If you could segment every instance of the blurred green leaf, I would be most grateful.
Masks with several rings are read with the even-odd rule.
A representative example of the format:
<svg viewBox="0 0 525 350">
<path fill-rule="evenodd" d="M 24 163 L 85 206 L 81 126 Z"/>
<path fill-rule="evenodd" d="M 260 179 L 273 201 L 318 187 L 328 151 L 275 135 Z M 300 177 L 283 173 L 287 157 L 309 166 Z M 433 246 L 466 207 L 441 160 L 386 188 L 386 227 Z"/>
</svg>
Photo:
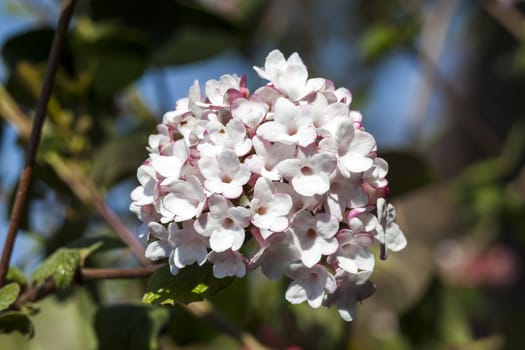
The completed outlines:
<svg viewBox="0 0 525 350">
<path fill-rule="evenodd" d="M 15 282 L 20 285 L 24 285 L 27 283 L 25 274 L 18 268 L 13 266 L 10 266 L 7 273 L 6 280 L 11 282 Z"/>
<path fill-rule="evenodd" d="M 120 349 L 133 350 L 154 350 L 159 348 L 158 336 L 170 318 L 170 313 L 168 309 L 146 305 L 116 305 L 99 308 L 95 317 L 94 325 L 98 341 L 98 350 L 116 350 Z"/>
<path fill-rule="evenodd" d="M 110 186 L 126 176 L 135 176 L 138 167 L 147 157 L 147 152 L 145 146 L 146 138 L 144 134 L 133 134 L 123 138 L 111 138 L 97 150 L 97 155 L 94 159 L 91 168 L 91 175 L 93 182 L 101 186 Z"/>
<path fill-rule="evenodd" d="M 25 313 L 18 311 L 9 311 L 11 312 L 0 313 L 0 333 L 9 333 L 15 331 L 17 331 L 31 339 L 34 334 L 34 328 L 32 323 L 29 317 Z"/>
<path fill-rule="evenodd" d="M 85 258 L 95 250 L 103 243 L 98 242 L 88 247 L 78 249 L 60 248 L 43 262 L 33 273 L 32 279 L 38 287 L 42 285 L 49 279 L 51 278 L 55 281 L 57 288 L 63 290 L 70 286 L 78 269 L 83 265 Z"/>
<path fill-rule="evenodd" d="M 398 29 L 389 25 L 374 25 L 369 28 L 361 38 L 360 45 L 360 50 L 363 57 L 368 60 L 376 59 L 395 45 L 398 34 Z"/>
<path fill-rule="evenodd" d="M 141 32 L 133 29 L 107 23 L 96 24 L 85 18 L 79 18 L 72 36 L 72 48 L 80 64 L 91 76 L 93 87 L 101 97 L 110 97 L 120 89 L 126 86 L 142 75 L 146 67 L 146 59 L 149 49 L 146 39 Z"/>
<path fill-rule="evenodd" d="M 20 286 L 16 283 L 9 283 L 0 289 L 0 311 L 7 309 L 9 306 L 15 302 L 20 292 Z"/>
<path fill-rule="evenodd" d="M 213 276 L 212 265 L 208 263 L 202 266 L 194 264 L 181 269 L 177 275 L 173 276 L 170 272 L 168 265 L 162 267 L 155 271 L 148 281 L 143 301 L 148 304 L 163 304 L 174 305 L 177 303 L 187 304 L 194 301 L 200 301 L 207 297 L 214 295 L 231 284 L 235 278 L 230 277 L 218 279 Z"/>
<path fill-rule="evenodd" d="M 189 25 L 193 25 L 207 29 L 211 32 L 215 30 L 236 30 L 235 26 L 229 21 L 202 8 L 198 2 L 190 0 L 184 1 L 151 0 L 146 7 L 142 0 L 128 0 L 124 7 L 121 0 L 90 0 L 90 11 L 96 21 L 101 20 L 117 22 L 140 30 L 147 35 L 149 41 L 158 44 L 167 39 L 171 34 L 182 26 Z"/>
<path fill-rule="evenodd" d="M 197 27 L 187 27 L 175 32 L 157 49 L 152 53 L 152 63 L 158 65 L 174 65 L 189 63 L 208 58 L 213 56 L 223 51 L 238 45 L 238 38 L 230 32 L 220 30 L 210 30 Z"/>
<path fill-rule="evenodd" d="M 13 69 L 19 61 L 27 61 L 33 63 L 45 62 L 48 57 L 54 32 L 53 28 L 42 28 L 38 29 L 34 29 L 23 32 L 8 39 L 5 43 L 2 49 L 2 56 L 6 64 L 12 69 Z"/>
<path fill-rule="evenodd" d="M 77 271 L 80 266 L 80 254 L 79 250 L 74 249 L 60 248 L 43 262 L 35 271 L 32 276 L 32 280 L 39 286 L 43 285 L 48 279 L 52 278 L 55 282 L 58 288 L 63 290 L 70 286 Z"/>
</svg>

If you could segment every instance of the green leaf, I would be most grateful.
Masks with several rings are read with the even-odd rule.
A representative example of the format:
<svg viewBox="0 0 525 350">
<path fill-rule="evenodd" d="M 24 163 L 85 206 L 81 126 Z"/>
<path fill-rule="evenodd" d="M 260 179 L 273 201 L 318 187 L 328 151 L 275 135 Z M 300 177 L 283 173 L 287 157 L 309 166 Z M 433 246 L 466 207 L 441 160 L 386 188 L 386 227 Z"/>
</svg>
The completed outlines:
<svg viewBox="0 0 525 350">
<path fill-rule="evenodd" d="M 106 186 L 110 186 L 120 179 L 135 174 L 139 166 L 147 156 L 147 152 L 144 144 L 147 137 L 145 134 L 133 134 L 124 138 L 112 138 L 98 150 L 91 167 L 91 176 L 95 184 Z M 118 162 L 114 161 L 118 158 Z"/>
<path fill-rule="evenodd" d="M 84 17 L 78 19 L 73 36 L 72 44 L 73 50 L 82 66 L 90 74 L 95 91 L 103 97 L 108 97 L 132 82 L 142 74 L 146 68 L 146 59 L 149 49 L 146 38 L 140 31 L 108 23 L 97 24 Z"/>
<path fill-rule="evenodd" d="M 175 65 L 189 63 L 209 58 L 221 52 L 238 44 L 238 37 L 227 31 L 216 30 L 212 31 L 201 28 L 184 28 L 174 33 L 170 38 L 168 38 L 162 46 L 155 50 L 152 56 L 152 63 L 156 65 Z"/>
<path fill-rule="evenodd" d="M 216 294 L 223 289 L 230 285 L 234 279 L 233 277 L 218 279 L 213 276 L 212 267 L 211 263 L 200 266 L 193 264 L 180 270 L 178 274 L 174 276 L 170 273 L 169 266 L 164 266 L 155 271 L 148 281 L 145 294 L 143 297 L 143 302 L 149 304 L 163 304 L 174 305 L 178 303 L 186 304 L 191 302 L 203 300 L 203 299 Z"/>
<path fill-rule="evenodd" d="M 11 312 L 0 313 L 0 333 L 9 333 L 15 331 L 17 331 L 24 335 L 28 336 L 28 338 L 32 338 L 34 334 L 34 328 L 32 323 L 29 317 L 25 313 L 18 311 L 9 311 Z"/>
<path fill-rule="evenodd" d="M 15 302 L 20 292 L 20 286 L 16 283 L 11 283 L 6 285 L 0 289 L 0 311 L 7 309 L 9 306 Z"/>
<path fill-rule="evenodd" d="M 10 266 L 8 270 L 7 277 L 6 275 L 6 280 L 10 282 L 15 282 L 20 285 L 24 285 L 27 283 L 25 274 L 19 269 L 13 266 Z"/>
<path fill-rule="evenodd" d="M 33 63 L 45 62 L 48 57 L 54 32 L 53 28 L 40 28 L 42 29 L 31 30 L 23 32 L 8 39 L 2 49 L 2 55 L 7 65 L 12 68 L 21 60 L 27 61 Z"/>
<path fill-rule="evenodd" d="M 39 286 L 43 285 L 48 279 L 52 278 L 59 289 L 63 290 L 70 286 L 77 271 L 83 264 L 88 255 L 97 249 L 102 245 L 102 242 L 97 242 L 87 247 L 74 249 L 70 248 L 60 248 L 45 260 L 37 269 L 32 276 L 32 280 Z"/>
<path fill-rule="evenodd" d="M 98 340 L 98 350 L 113 350 L 117 349 L 136 350 L 143 350 L 147 349 L 152 350 L 159 349 L 158 337 L 168 321 L 170 317 L 170 312 L 168 309 L 146 305 L 115 305 L 100 308 L 97 312 L 94 323 L 96 333 Z"/>
<path fill-rule="evenodd" d="M 37 268 L 32 277 L 32 280 L 39 286 L 43 285 L 48 279 L 52 278 L 59 289 L 63 290 L 70 286 L 76 273 L 80 266 L 81 258 L 80 251 L 76 249 L 60 248 L 50 256 Z"/>
</svg>

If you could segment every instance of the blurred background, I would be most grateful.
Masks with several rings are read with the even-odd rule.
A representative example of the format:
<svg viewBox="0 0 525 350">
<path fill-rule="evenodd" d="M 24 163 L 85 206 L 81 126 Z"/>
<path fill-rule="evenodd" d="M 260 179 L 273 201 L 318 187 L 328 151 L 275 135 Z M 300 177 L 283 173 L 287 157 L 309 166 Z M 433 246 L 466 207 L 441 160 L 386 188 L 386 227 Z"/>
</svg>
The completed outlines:
<svg viewBox="0 0 525 350">
<path fill-rule="evenodd" d="M 195 78 L 202 83 L 226 73 L 246 74 L 251 91 L 264 83 L 251 68 L 263 65 L 266 54 L 276 47 L 287 55 L 298 51 L 313 77 L 324 77 L 353 91 L 353 108 L 363 112 L 365 128 L 377 138 L 379 154 L 390 163 L 389 181 L 400 224 L 409 241 L 407 249 L 377 263 L 372 277 L 378 292 L 358 306 L 357 319 L 346 325 L 333 309 L 311 310 L 307 305 L 289 305 L 283 300 L 287 282 L 272 284 L 255 272 L 210 299 L 220 314 L 273 349 L 522 349 L 525 345 L 522 318 L 525 313 L 525 282 L 523 278 L 525 234 L 525 2 L 509 0 L 330 0 L 186 0 L 79 0 L 60 66 L 32 185 L 27 213 L 17 240 L 13 263 L 29 275 L 50 252 L 80 238 L 104 239 L 104 247 L 87 261 L 89 267 L 138 266 L 138 262 L 119 242 L 102 216 L 95 196 L 86 195 L 81 189 L 92 188 L 133 232 L 138 232 L 140 223 L 128 211 L 130 191 L 136 186 L 136 169 L 146 157 L 147 137 L 178 98 L 184 97 Z M 37 303 L 40 312 L 33 317 L 36 333 L 30 342 L 18 334 L 0 335 L 0 349 L 71 349 L 120 348 L 134 339 L 125 349 L 142 349 L 140 338 L 152 349 L 235 349 L 239 343 L 180 307 L 165 312 L 140 305 L 145 281 L 107 281 L 86 284 Z M 60 6 L 56 0 L 0 0 L 0 115 L 0 242 L 4 240 L 8 218 L 28 136 L 28 118 L 34 111 Z"/>
</svg>

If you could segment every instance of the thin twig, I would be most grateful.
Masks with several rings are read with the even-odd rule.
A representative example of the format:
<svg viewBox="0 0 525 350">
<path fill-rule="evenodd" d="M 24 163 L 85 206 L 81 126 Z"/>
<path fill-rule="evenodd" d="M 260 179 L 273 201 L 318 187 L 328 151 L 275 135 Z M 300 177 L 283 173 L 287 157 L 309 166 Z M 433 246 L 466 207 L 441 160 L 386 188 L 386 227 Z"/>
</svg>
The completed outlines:
<svg viewBox="0 0 525 350">
<path fill-rule="evenodd" d="M 61 11 L 56 31 L 54 37 L 48 61 L 48 65 L 44 79 L 40 96 L 36 108 L 32 131 L 30 136 L 24 168 L 20 177 L 18 188 L 11 216 L 0 263 L 0 286 L 4 285 L 9 265 L 12 252 L 22 215 L 26 202 L 37 152 L 40 142 L 42 130 L 46 115 L 48 102 L 52 91 L 62 49 L 64 45 L 64 40 L 74 8 L 77 0 L 62 0 Z"/>
<path fill-rule="evenodd" d="M 163 265 L 150 265 L 145 267 L 129 268 L 83 268 L 81 271 L 81 277 L 83 281 L 97 280 L 110 279 L 119 279 L 142 278 L 149 277 L 154 272 Z"/>
<path fill-rule="evenodd" d="M 482 7 L 486 12 L 519 41 L 525 42 L 525 16 L 516 8 L 512 6 L 505 6 L 493 0 L 489 0 L 484 2 Z"/>
<path fill-rule="evenodd" d="M 130 279 L 145 278 L 151 276 L 161 265 L 151 265 L 146 267 L 130 268 L 82 268 L 79 273 L 77 283 L 82 283 L 88 281 L 111 279 Z M 57 287 L 54 281 L 50 279 L 41 286 L 37 287 L 30 287 L 20 295 L 16 303 L 19 307 L 29 302 L 35 302 L 57 291 Z"/>
<path fill-rule="evenodd" d="M 465 99 L 449 81 L 445 76 L 443 76 L 432 60 L 423 51 L 413 48 L 423 69 L 423 71 L 429 84 L 434 84 L 459 111 L 457 118 L 459 125 L 471 138 L 471 139 L 478 147 L 482 151 L 489 156 L 495 156 L 501 151 L 502 145 L 501 141 L 494 134 L 483 122 L 482 120 L 476 117 L 476 113 L 469 101 Z"/>
</svg>

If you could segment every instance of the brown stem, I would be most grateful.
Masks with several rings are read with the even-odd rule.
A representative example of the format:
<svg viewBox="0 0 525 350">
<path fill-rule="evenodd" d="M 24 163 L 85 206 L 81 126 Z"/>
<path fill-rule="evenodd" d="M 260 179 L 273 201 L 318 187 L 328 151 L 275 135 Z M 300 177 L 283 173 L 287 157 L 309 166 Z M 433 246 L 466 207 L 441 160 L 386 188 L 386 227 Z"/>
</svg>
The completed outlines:
<svg viewBox="0 0 525 350">
<path fill-rule="evenodd" d="M 423 51 L 413 48 L 417 55 L 425 76 L 428 82 L 435 85 L 458 110 L 458 124 L 471 138 L 478 148 L 488 156 L 495 156 L 501 151 L 502 143 L 484 123 L 477 117 L 473 107 L 439 71 L 432 60 Z"/>
<path fill-rule="evenodd" d="M 82 268 L 80 271 L 78 281 L 80 283 L 87 281 L 110 279 L 128 279 L 145 278 L 151 276 L 161 265 L 151 265 L 146 267 L 130 268 Z M 55 283 L 53 280 L 49 280 L 39 287 L 31 287 L 21 294 L 18 299 L 16 304 L 21 306 L 28 302 L 35 302 L 47 296 L 56 292 L 57 288 Z"/>
<path fill-rule="evenodd" d="M 150 265 L 146 267 L 130 268 L 83 268 L 81 271 L 81 276 L 83 281 L 97 280 L 108 279 L 120 279 L 139 278 L 143 278 L 148 277 L 162 265 Z"/>
<path fill-rule="evenodd" d="M 24 209 L 31 180 L 33 167 L 35 163 L 36 155 L 40 142 L 42 130 L 46 115 L 48 102 L 52 91 L 62 49 L 64 45 L 64 40 L 74 8 L 77 0 L 62 0 L 61 11 L 56 31 L 54 37 L 48 61 L 48 65 L 36 109 L 26 157 L 25 165 L 21 175 L 5 241 L 0 262 L 0 286 L 4 285 L 16 236 Z"/>
</svg>

